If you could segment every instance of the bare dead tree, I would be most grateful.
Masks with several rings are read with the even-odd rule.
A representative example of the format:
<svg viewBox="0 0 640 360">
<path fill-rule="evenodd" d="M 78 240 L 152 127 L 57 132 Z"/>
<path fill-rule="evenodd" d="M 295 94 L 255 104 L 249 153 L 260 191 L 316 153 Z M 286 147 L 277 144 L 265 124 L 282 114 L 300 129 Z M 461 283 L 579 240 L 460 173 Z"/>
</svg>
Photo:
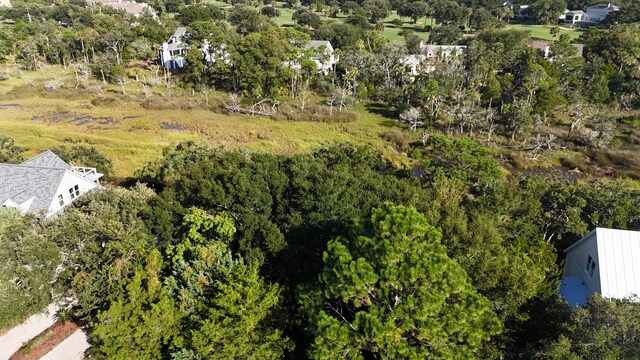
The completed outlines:
<svg viewBox="0 0 640 360">
<path fill-rule="evenodd" d="M 200 106 L 201 102 L 201 101 L 194 98 L 189 98 L 188 101 L 187 107 L 190 109 L 194 109 Z"/>
<path fill-rule="evenodd" d="M 529 150 L 533 155 L 533 160 L 537 161 L 543 158 L 546 158 L 545 154 L 549 151 L 554 150 L 558 146 L 554 143 L 557 138 L 554 134 L 549 134 L 543 135 L 539 133 L 530 140 L 531 146 Z"/>
<path fill-rule="evenodd" d="M 62 80 L 60 79 L 53 79 L 46 82 L 45 81 L 44 87 L 46 90 L 51 91 L 55 91 L 61 88 L 63 84 Z"/>
<path fill-rule="evenodd" d="M 239 95 L 234 93 L 230 93 L 228 96 L 228 100 L 226 101 L 224 105 L 227 110 L 231 113 L 235 113 L 239 112 L 240 108 L 241 99 Z"/>
<path fill-rule="evenodd" d="M 241 101 L 240 97 L 236 94 L 229 94 L 228 100 L 225 104 L 225 108 L 231 113 L 238 113 L 247 115 L 252 118 L 256 116 L 272 116 L 276 114 L 279 102 L 269 98 L 254 102 L 251 106 L 247 108 L 243 108 L 241 105 Z"/>
<path fill-rule="evenodd" d="M 571 122 L 569 131 L 568 136 L 571 137 L 577 129 L 587 124 L 589 124 L 595 121 L 602 116 L 602 110 L 595 106 L 591 104 L 583 103 L 575 103 L 567 106 L 567 112 L 569 116 Z"/>
<path fill-rule="evenodd" d="M 298 91 L 298 98 L 300 101 L 301 107 L 301 109 L 303 112 L 306 105 L 306 103 L 311 94 L 311 92 L 306 85 Z"/>
<path fill-rule="evenodd" d="M 119 87 L 120 85 L 122 92 L 123 93 L 121 94 L 126 95 L 126 89 L 125 85 L 127 84 L 126 78 L 122 77 L 119 77 L 116 82 Z"/>
<path fill-rule="evenodd" d="M 264 99 L 255 103 L 250 107 L 250 111 L 249 113 L 250 117 L 255 117 L 256 115 L 271 116 L 275 115 L 279 102 L 271 99 Z M 271 104 L 271 106 L 268 105 Z"/>
<path fill-rule="evenodd" d="M 425 122 L 420 121 L 421 115 L 421 109 L 413 107 L 403 111 L 400 115 L 400 121 L 408 125 L 409 130 L 416 131 L 418 126 L 423 126 Z"/>
<path fill-rule="evenodd" d="M 197 86 L 198 91 L 199 91 L 205 95 L 205 101 L 207 108 L 209 105 L 209 93 L 210 93 L 212 89 L 208 85 L 204 84 L 201 84 Z"/>
<path fill-rule="evenodd" d="M 334 91 L 333 91 L 327 101 L 327 105 L 329 105 L 329 114 L 332 115 L 333 113 L 333 108 L 335 103 L 337 99 L 338 94 Z"/>
<path fill-rule="evenodd" d="M 152 91 L 150 90 L 148 86 L 143 83 L 142 85 L 142 89 L 141 91 L 145 99 L 147 99 L 152 96 Z"/>
<path fill-rule="evenodd" d="M 86 87 L 87 84 L 91 75 L 91 70 L 87 64 L 83 63 L 77 63 L 72 66 L 74 70 L 76 82 L 77 82 L 75 87 L 76 89 L 82 85 L 82 86 Z"/>
<path fill-rule="evenodd" d="M 92 87 L 90 89 L 94 96 L 99 97 L 104 95 L 104 91 L 101 85 L 96 85 Z"/>
</svg>

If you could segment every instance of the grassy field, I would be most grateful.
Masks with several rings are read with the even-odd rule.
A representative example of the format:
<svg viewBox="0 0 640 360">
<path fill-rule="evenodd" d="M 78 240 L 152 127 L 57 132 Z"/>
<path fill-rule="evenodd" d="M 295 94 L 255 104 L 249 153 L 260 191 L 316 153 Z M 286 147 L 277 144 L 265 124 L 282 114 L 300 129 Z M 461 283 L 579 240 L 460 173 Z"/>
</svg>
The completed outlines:
<svg viewBox="0 0 640 360">
<path fill-rule="evenodd" d="M 397 126 L 393 122 L 356 106 L 357 120 L 349 123 L 329 123 L 306 121 L 279 121 L 266 118 L 249 118 L 245 116 L 220 114 L 205 109 L 183 110 L 149 110 L 140 106 L 141 88 L 137 83 L 128 84 L 127 98 L 103 106 L 91 104 L 96 100 L 87 92 L 70 90 L 71 84 L 56 92 L 46 92 L 42 85 L 45 78 L 70 76 L 70 70 L 65 72 L 60 67 L 51 67 L 43 74 L 30 72 L 23 74 L 21 79 L 14 78 L 0 83 L 0 133 L 15 139 L 16 143 L 28 149 L 27 157 L 61 144 L 81 143 L 95 146 L 113 160 L 117 178 L 128 177 L 146 162 L 158 157 L 164 147 L 174 145 L 181 141 L 192 140 L 228 147 L 287 154 L 306 152 L 326 144 L 349 141 L 358 144 L 372 144 L 382 149 L 387 159 L 399 164 L 406 160 L 405 155 L 398 155 L 390 144 L 381 139 L 381 135 Z M 123 98 L 116 87 L 105 92 L 102 98 Z"/>
<path fill-rule="evenodd" d="M 388 17 L 384 19 L 385 28 L 382 35 L 389 40 L 395 42 L 404 42 L 404 38 L 398 33 L 402 30 L 413 30 L 423 40 L 427 40 L 430 32 L 424 31 L 425 25 L 436 25 L 430 18 L 424 19 L 420 19 L 416 25 L 409 22 L 410 19 L 404 18 L 405 22 L 400 29 L 390 23 L 395 19 L 399 19 L 398 15 L 394 11 Z M 554 40 L 550 32 L 551 27 L 544 25 L 508 24 L 506 28 L 512 29 L 529 31 L 532 38 L 547 40 Z M 288 26 L 294 24 L 292 17 L 295 10 L 285 7 L 283 2 L 276 2 L 276 6 L 281 13 L 280 17 L 273 19 L 275 23 L 281 26 Z M 584 30 L 578 29 L 572 29 L 560 28 L 560 34 L 567 34 L 573 39 L 578 38 Z M 340 12 L 336 18 L 330 18 L 321 13 L 317 13 L 324 20 L 344 21 L 346 17 Z M 222 7 L 229 6 L 226 3 L 215 0 L 208 0 L 209 3 Z"/>
<path fill-rule="evenodd" d="M 404 42 L 404 38 L 398 33 L 402 30 L 413 30 L 420 38 L 424 40 L 428 39 L 429 33 L 424 31 L 424 25 L 431 25 L 431 18 L 421 19 L 415 24 L 410 23 L 408 18 L 404 18 L 405 22 L 401 28 L 397 28 L 396 26 L 391 24 L 392 20 L 399 18 L 394 10 L 388 17 L 383 20 L 385 24 L 385 28 L 382 35 L 389 40 L 395 42 Z M 292 18 L 293 13 L 297 10 L 295 10 L 284 6 L 285 2 L 276 2 L 275 7 L 279 10 L 281 15 L 273 20 L 278 26 L 289 26 L 294 25 Z M 331 21 L 343 22 L 346 18 L 345 14 L 339 13 L 337 17 L 327 17 L 325 13 L 315 12 L 320 16 L 322 20 Z M 215 0 L 207 0 L 208 3 L 221 7 L 225 7 L 230 4 Z"/>
<path fill-rule="evenodd" d="M 428 25 L 432 26 L 436 24 L 430 18 L 424 19 L 419 19 L 418 24 L 413 24 L 407 21 L 411 19 L 404 18 L 405 22 L 400 29 L 390 23 L 398 17 L 394 10 L 388 17 L 384 19 L 385 27 L 382 35 L 389 40 L 395 42 L 404 42 L 404 38 L 398 33 L 402 30 L 413 30 L 423 40 L 427 40 L 430 32 L 424 31 L 424 26 Z M 550 26 L 540 25 L 514 24 L 508 24 L 506 28 L 512 29 L 529 31 L 532 38 L 547 40 L 554 40 L 550 32 Z M 285 7 L 283 2 L 276 2 L 276 6 L 281 13 L 280 17 L 274 19 L 274 22 L 280 26 L 288 26 L 294 24 L 292 17 L 295 10 Z M 576 29 L 570 29 L 560 28 L 560 34 L 567 34 L 573 39 L 578 38 L 584 30 Z M 317 13 L 324 20 L 344 21 L 346 17 L 340 12 L 336 18 L 330 18 L 321 13 Z M 221 7 L 229 6 L 228 4 L 217 0 L 207 0 L 207 2 Z"/>
<path fill-rule="evenodd" d="M 551 27 L 544 25 L 537 25 L 515 24 L 508 24 L 507 27 L 509 29 L 530 31 L 530 37 L 539 39 L 548 40 L 553 40 L 553 36 L 552 36 L 550 31 Z M 567 34 L 573 39 L 578 38 L 582 34 L 584 30 L 578 29 L 573 30 L 561 28 L 559 34 Z"/>
</svg>

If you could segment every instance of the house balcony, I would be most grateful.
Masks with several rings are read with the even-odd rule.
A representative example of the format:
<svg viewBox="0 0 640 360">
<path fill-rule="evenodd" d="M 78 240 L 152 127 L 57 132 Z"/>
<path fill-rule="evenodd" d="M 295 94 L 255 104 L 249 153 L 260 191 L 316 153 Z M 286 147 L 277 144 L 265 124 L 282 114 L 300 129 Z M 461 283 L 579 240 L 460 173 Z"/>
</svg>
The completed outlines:
<svg viewBox="0 0 640 360">
<path fill-rule="evenodd" d="M 79 167 L 75 166 L 70 169 L 75 173 L 99 185 L 99 179 L 104 175 L 101 173 L 97 172 L 96 168 L 86 167 Z"/>
</svg>

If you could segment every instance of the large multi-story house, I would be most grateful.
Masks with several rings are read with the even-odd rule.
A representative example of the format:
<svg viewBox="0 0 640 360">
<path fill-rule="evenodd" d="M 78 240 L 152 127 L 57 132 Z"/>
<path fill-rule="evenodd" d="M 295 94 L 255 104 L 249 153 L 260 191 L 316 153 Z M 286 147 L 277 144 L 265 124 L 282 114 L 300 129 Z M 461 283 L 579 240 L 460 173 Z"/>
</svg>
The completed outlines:
<svg viewBox="0 0 640 360">
<path fill-rule="evenodd" d="M 572 10 L 566 13 L 565 16 L 564 22 L 575 25 L 588 26 L 598 25 L 604 22 L 611 12 L 621 11 L 619 7 L 610 3 L 602 3 L 587 7 L 586 11 L 578 10 Z"/>
<path fill-rule="evenodd" d="M 116 9 L 133 15 L 137 17 L 141 16 L 143 13 L 147 12 L 150 14 L 155 15 L 155 11 L 146 3 L 139 3 L 134 1 L 120 0 L 85 0 L 88 5 L 102 4 L 102 5 L 111 7 Z"/>
<path fill-rule="evenodd" d="M 163 67 L 170 70 L 182 68 L 186 65 L 185 56 L 188 50 L 188 46 L 184 40 L 187 28 L 185 27 L 178 27 L 174 33 L 167 41 L 162 44 L 158 54 Z"/>
<path fill-rule="evenodd" d="M 173 70 L 182 68 L 188 65 L 185 57 L 190 47 L 185 40 L 189 37 L 186 27 L 179 27 L 167 42 L 163 43 L 158 52 L 159 59 L 163 67 L 168 70 Z M 305 46 L 314 53 L 308 57 L 315 62 L 319 73 L 326 75 L 333 70 L 335 65 L 340 58 L 335 54 L 334 49 L 329 41 L 319 40 L 312 40 Z M 231 55 L 227 49 L 227 44 L 222 44 L 218 46 L 213 46 L 205 39 L 199 49 L 205 61 L 208 66 L 215 66 L 223 63 L 227 65 L 231 65 Z M 291 61 L 287 64 L 294 69 L 300 69 L 300 63 L 296 61 Z"/>
<path fill-rule="evenodd" d="M 421 73 L 428 73 L 433 72 L 436 68 L 436 64 L 445 64 L 451 66 L 455 66 L 461 64 L 461 59 L 467 48 L 467 46 L 459 45 L 429 45 L 422 41 L 419 43 L 419 54 L 412 54 L 404 56 L 401 60 L 401 62 L 406 69 L 409 76 L 414 77 Z"/>
<path fill-rule="evenodd" d="M 47 218 L 61 213 L 64 208 L 80 196 L 92 190 L 100 187 L 99 180 L 102 176 L 95 168 L 74 166 L 68 164 L 51 151 L 46 151 L 20 164 L 0 164 L 0 203 L 2 207 L 14 208 L 24 214 L 31 213 L 42 215 Z"/>
</svg>

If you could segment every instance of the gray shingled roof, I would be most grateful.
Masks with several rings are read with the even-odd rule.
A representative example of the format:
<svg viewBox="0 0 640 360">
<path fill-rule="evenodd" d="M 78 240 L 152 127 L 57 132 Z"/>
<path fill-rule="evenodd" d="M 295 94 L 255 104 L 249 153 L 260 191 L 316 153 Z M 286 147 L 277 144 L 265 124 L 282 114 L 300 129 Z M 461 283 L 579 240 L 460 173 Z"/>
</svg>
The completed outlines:
<svg viewBox="0 0 640 360">
<path fill-rule="evenodd" d="M 331 45 L 329 41 L 323 40 L 311 40 L 309 44 L 310 47 L 317 48 L 324 46 L 326 47 L 330 47 Z"/>
<path fill-rule="evenodd" d="M 10 198 L 14 203 L 20 204 L 34 197 L 34 199 L 28 211 L 31 212 L 37 212 L 43 209 L 46 213 L 54 199 L 55 194 L 66 171 L 70 166 L 51 151 L 47 151 L 20 164 L 0 164 L 0 205 Z"/>
<path fill-rule="evenodd" d="M 51 168 L 60 169 L 67 169 L 71 167 L 63 160 L 50 150 L 48 150 L 20 164 L 24 166 L 30 166 Z"/>
</svg>

